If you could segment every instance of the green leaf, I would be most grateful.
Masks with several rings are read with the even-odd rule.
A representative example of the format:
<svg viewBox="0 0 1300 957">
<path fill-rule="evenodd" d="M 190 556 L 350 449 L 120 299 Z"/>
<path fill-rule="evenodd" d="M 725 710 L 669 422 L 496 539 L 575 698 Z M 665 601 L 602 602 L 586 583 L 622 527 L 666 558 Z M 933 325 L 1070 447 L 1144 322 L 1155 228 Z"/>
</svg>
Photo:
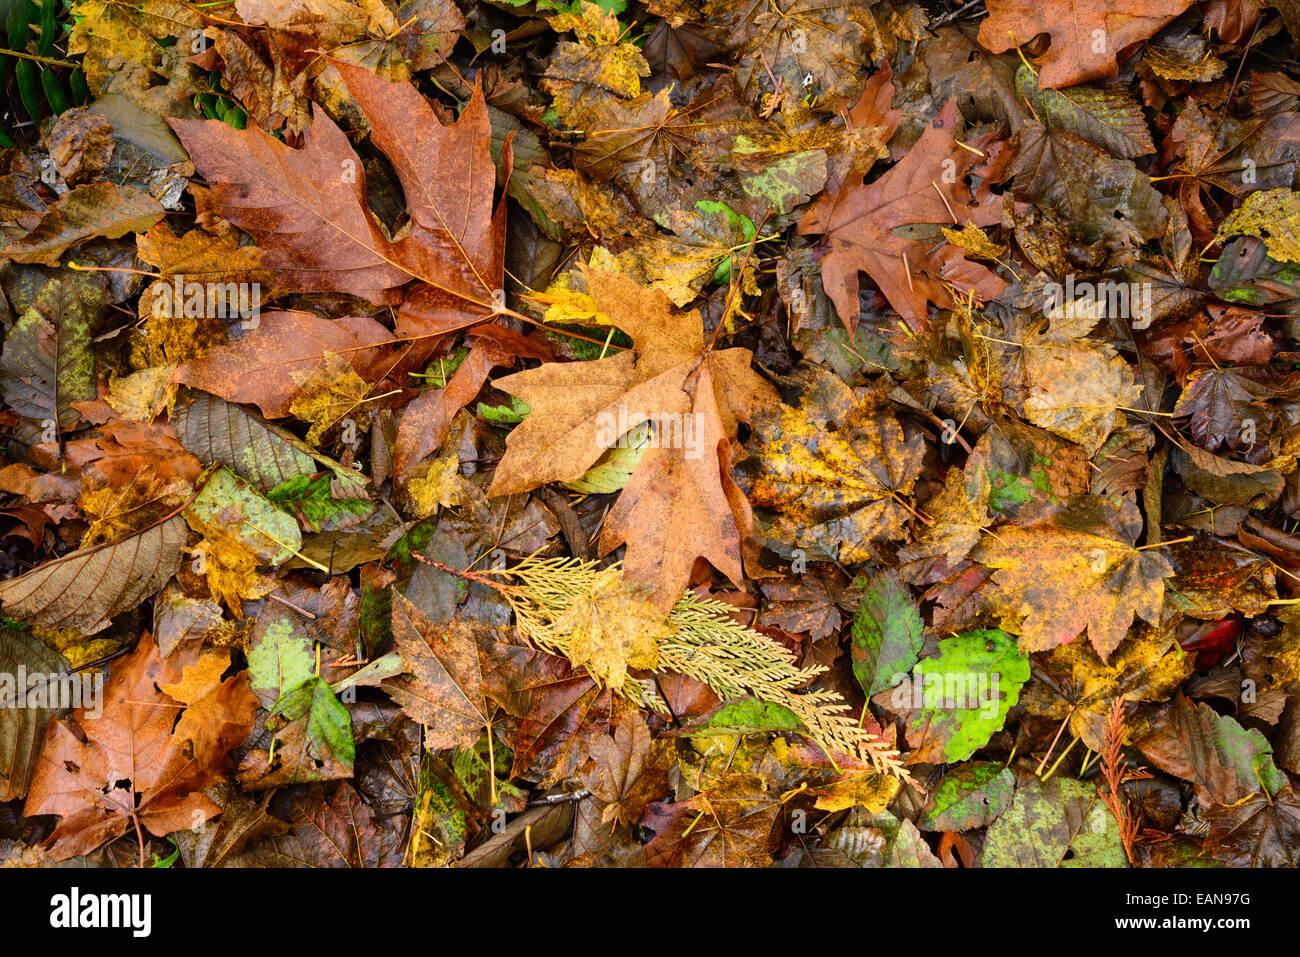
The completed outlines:
<svg viewBox="0 0 1300 957">
<path fill-rule="evenodd" d="M 169 868 L 178 860 L 180 852 L 180 847 L 173 839 L 167 838 L 168 842 L 172 844 L 174 849 L 171 854 L 164 858 L 160 857 L 154 852 L 151 868 Z"/>
<path fill-rule="evenodd" d="M 1050 486 L 1045 469 L 1036 461 L 1030 469 L 1028 475 L 1014 475 L 995 466 L 985 467 L 990 483 L 989 508 L 1003 515 L 1013 515 L 1018 506 L 1026 504 L 1035 498 L 1034 491 L 1050 494 Z"/>
<path fill-rule="evenodd" d="M 58 115 L 70 108 L 71 104 L 68 95 L 56 73 L 49 69 L 43 69 L 40 73 L 40 81 L 47 102 L 53 115 Z"/>
<path fill-rule="evenodd" d="M 989 827 L 981 859 L 983 867 L 1050 867 L 1067 866 L 1124 867 L 1125 858 L 1115 822 L 1100 799 L 1095 785 L 1054 776 L 1046 781 L 1034 778 L 1017 790 L 1009 808 Z"/>
<path fill-rule="evenodd" d="M 51 57 L 55 55 L 55 43 L 58 37 L 57 20 L 61 0 L 41 0 L 40 38 L 37 51 L 40 56 Z"/>
<path fill-rule="evenodd" d="M 749 217 L 738 214 L 724 202 L 715 200 L 701 200 L 694 205 L 697 211 L 725 221 L 732 230 L 740 230 L 746 241 L 752 241 L 756 235 L 756 229 Z M 711 278 L 714 283 L 721 284 L 731 282 L 732 256 L 723 256 L 717 265 Z"/>
<path fill-rule="evenodd" d="M 620 491 L 625 487 L 649 446 L 651 427 L 649 423 L 642 423 L 621 437 L 620 443 L 604 452 L 591 468 L 575 481 L 564 483 L 565 487 L 582 494 L 605 494 Z"/>
<path fill-rule="evenodd" d="M 1014 638 L 999 629 L 973 631 L 939 641 L 939 656 L 920 661 L 909 678 L 889 692 L 889 701 L 908 713 L 906 737 L 914 751 L 911 760 L 953 764 L 968 759 L 1003 726 L 1008 711 L 1018 700 L 1020 689 L 1030 676 L 1029 657 L 1018 649 Z"/>
<path fill-rule="evenodd" d="M 413 377 L 423 378 L 436 388 L 446 388 L 448 382 L 469 354 L 469 348 L 460 345 L 448 355 L 431 362 L 422 373 L 412 373 Z"/>
<path fill-rule="evenodd" d="M 327 770 L 317 773 L 316 769 L 347 769 L 349 777 L 355 760 L 355 748 L 349 712 L 323 679 L 314 676 L 286 693 L 272 708 L 271 713 L 284 719 L 292 726 L 298 724 L 292 735 L 286 730 L 276 736 L 293 743 L 294 752 L 287 756 L 286 766 L 294 769 L 292 780 L 297 782 L 335 778 L 339 775 Z"/>
<path fill-rule="evenodd" d="M 391 616 L 392 590 L 386 585 L 380 585 L 369 579 L 365 573 L 360 576 L 361 598 L 358 612 L 360 637 L 364 645 L 367 656 L 371 657 L 391 640 Z"/>
<path fill-rule="evenodd" d="M 332 493 L 330 475 L 322 473 L 317 475 L 302 475 L 293 477 L 267 493 L 268 500 L 292 512 L 303 526 L 314 532 L 333 531 L 355 524 L 374 510 L 374 504 L 367 499 L 353 498 L 335 498 Z"/>
<path fill-rule="evenodd" d="M 84 72 L 79 66 L 70 75 L 69 81 L 74 100 L 79 105 L 84 105 L 90 101 L 90 93 Z"/>
<path fill-rule="evenodd" d="M 211 524 L 227 526 L 229 531 L 243 542 L 265 563 L 277 565 L 287 560 L 301 549 L 302 540 L 298 525 L 292 516 L 278 508 L 257 492 L 252 486 L 229 469 L 223 467 L 216 470 L 187 509 L 186 518 L 198 521 L 201 526 Z"/>
<path fill-rule="evenodd" d="M 313 677 L 315 664 L 310 643 L 306 636 L 295 632 L 288 618 L 275 617 L 255 640 L 248 654 L 250 688 L 269 711 L 287 692 Z"/>
<path fill-rule="evenodd" d="M 793 712 L 782 706 L 752 698 L 745 698 L 727 703 L 712 715 L 702 727 L 712 731 L 780 731 L 801 732 L 804 726 Z"/>
<path fill-rule="evenodd" d="M 456 793 L 434 768 L 435 760 L 433 753 L 426 751 L 422 755 L 418 780 L 418 797 L 413 820 L 413 832 L 410 847 L 412 868 L 446 867 L 461 858 L 469 827 L 464 793 Z"/>
<path fill-rule="evenodd" d="M 498 743 L 490 752 L 487 737 L 492 732 L 484 732 L 474 747 L 458 747 L 452 751 L 451 764 L 453 772 L 467 795 L 484 806 L 490 803 L 493 768 L 501 772 L 511 767 L 514 752 Z M 497 806 L 506 804 L 523 807 L 527 800 L 527 794 L 511 782 L 498 777 L 495 783 Z"/>
<path fill-rule="evenodd" d="M 511 402 L 509 406 L 501 405 L 491 406 L 479 401 L 477 408 L 479 415 L 498 426 L 510 426 L 519 424 L 532 411 L 528 405 L 515 397 L 511 397 Z"/>
<path fill-rule="evenodd" d="M 963 831 L 986 826 L 995 820 L 1011 803 L 1015 790 L 1015 775 L 999 762 L 973 762 L 951 770 L 938 785 L 918 823 L 922 829 L 946 832 Z"/>
<path fill-rule="evenodd" d="M 37 66 L 33 61 L 25 59 L 19 59 L 15 66 L 15 71 L 18 82 L 19 96 L 28 115 L 33 121 L 39 121 L 41 114 L 41 98 L 38 91 Z"/>
<path fill-rule="evenodd" d="M 1127 862 L 1116 820 L 1099 799 L 1092 807 L 1084 826 L 1071 844 L 1068 852 L 1060 866 L 1070 868 L 1126 868 Z"/>
<path fill-rule="evenodd" d="M 346 677 L 332 683 L 330 687 L 336 694 L 340 694 L 350 688 L 373 686 L 379 686 L 385 679 L 397 677 L 405 673 L 405 667 L 398 652 L 391 651 L 374 659 L 364 666 Z"/>
<path fill-rule="evenodd" d="M 1272 746 L 1258 729 L 1246 729 L 1232 716 L 1215 714 L 1212 719 L 1215 726 L 1212 739 L 1220 762 L 1235 769 L 1243 795 L 1250 794 L 1265 788 L 1271 798 L 1289 784 L 1287 777 L 1274 763 L 1272 755 Z"/>
<path fill-rule="evenodd" d="M 1208 285 L 1217 297 L 1231 303 L 1252 306 L 1262 306 L 1277 302 L 1300 298 L 1300 265 L 1276 260 L 1269 256 L 1264 241 L 1251 237 L 1242 237 L 1227 244 L 1211 272 Z"/>
<path fill-rule="evenodd" d="M 861 599 L 853 621 L 851 650 L 853 672 L 868 697 L 892 686 L 899 675 L 907 673 L 917 661 L 922 647 L 924 626 L 910 592 L 895 572 L 891 570 L 882 573 L 869 583 Z"/>
</svg>

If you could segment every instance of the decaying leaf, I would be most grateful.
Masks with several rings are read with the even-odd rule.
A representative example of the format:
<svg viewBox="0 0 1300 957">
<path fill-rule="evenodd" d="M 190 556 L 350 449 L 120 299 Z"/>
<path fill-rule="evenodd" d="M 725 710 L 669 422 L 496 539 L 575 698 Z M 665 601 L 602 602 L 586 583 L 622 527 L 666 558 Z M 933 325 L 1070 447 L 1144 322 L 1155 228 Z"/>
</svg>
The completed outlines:
<svg viewBox="0 0 1300 957">
<path fill-rule="evenodd" d="M 449 0 L 10 0 L 0 16 L 0 261 L 0 866 L 266 867 L 1148 867 L 1296 865 L 1300 836 L 1291 776 L 1300 770 L 1300 373 L 1300 159 L 1299 6 L 1234 0 L 845 0 L 509 0 L 479 4 Z M 1061 903 L 1003 914 L 1055 919 Z M 874 944 L 880 916 L 858 918 Z"/>
<path fill-rule="evenodd" d="M 1084 631 L 1103 662 L 1121 642 L 1136 615 L 1158 625 L 1165 580 L 1174 569 L 1158 551 L 1137 549 L 1133 543 L 1142 525 L 1135 506 L 1126 501 L 1118 508 L 1099 501 L 1084 509 L 1056 514 L 1051 520 L 1026 527 L 1009 527 L 986 539 L 976 548 L 975 559 L 993 569 L 996 589 L 990 602 L 1007 626 L 1020 635 L 1020 646 L 1028 651 L 1044 651 L 1073 640 Z"/>
<path fill-rule="evenodd" d="M 93 717 L 84 707 L 52 725 L 26 804 L 27 813 L 60 815 L 62 820 L 48 842 L 57 860 L 88 852 L 139 824 L 159 837 L 212 817 L 221 810 L 201 792 L 221 774 L 227 753 L 243 741 L 253 724 L 254 703 L 244 676 L 221 679 L 229 664 L 228 655 L 211 654 L 182 669 L 178 664 L 161 660 L 152 641 L 146 637 L 132 655 L 118 662 L 103 690 L 103 713 Z"/>
<path fill-rule="evenodd" d="M 779 419 L 758 427 L 764 443 L 752 494 L 754 504 L 777 511 L 773 534 L 785 543 L 816 542 L 828 553 L 852 564 L 869 556 L 872 541 L 902 537 L 912 511 L 907 500 L 921 466 L 922 444 L 918 438 L 908 439 L 880 396 L 858 396 L 828 375 L 824 381 L 830 399 L 823 405 L 819 396 L 809 395 L 801 409 L 784 409 Z"/>
<path fill-rule="evenodd" d="M 120 540 L 73 552 L 0 585 L 0 602 L 10 618 L 47 628 L 75 627 L 90 635 L 105 629 L 113 617 L 136 606 L 159 589 L 177 572 L 186 535 L 185 519 L 176 514 L 140 532 Z"/>
<path fill-rule="evenodd" d="M 425 745 L 432 749 L 472 745 L 488 722 L 489 714 L 482 688 L 483 677 L 474 627 L 470 623 L 455 620 L 444 628 L 436 626 L 405 597 L 393 595 L 393 635 L 409 676 L 392 680 L 386 686 L 411 717 L 425 726 Z"/>
</svg>

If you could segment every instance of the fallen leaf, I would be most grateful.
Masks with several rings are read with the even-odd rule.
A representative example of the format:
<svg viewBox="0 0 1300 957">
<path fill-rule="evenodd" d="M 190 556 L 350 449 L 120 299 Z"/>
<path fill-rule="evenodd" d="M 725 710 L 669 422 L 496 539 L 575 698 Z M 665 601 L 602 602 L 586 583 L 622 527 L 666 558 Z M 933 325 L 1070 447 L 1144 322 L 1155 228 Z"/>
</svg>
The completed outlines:
<svg viewBox="0 0 1300 957">
<path fill-rule="evenodd" d="M 656 425 L 657 445 L 646 452 L 605 523 L 600 545 L 602 555 L 627 543 L 626 575 L 654 586 L 654 602 L 666 611 L 685 586 L 696 557 L 705 557 L 735 582 L 742 580 L 741 543 L 751 524 L 749 507 L 729 476 L 730 446 L 737 424 L 773 401 L 773 390 L 749 369 L 749 352 L 739 348 L 707 353 L 698 314 L 674 317 L 665 296 L 612 273 L 586 272 L 592 296 L 615 325 L 632 335 L 637 350 L 582 364 L 578 384 L 574 385 L 575 368 L 555 362 L 496 381 L 495 386 L 525 401 L 533 411 L 508 437 L 506 452 L 495 473 L 489 495 L 514 494 L 554 481 L 575 481 L 627 431 L 648 420 Z M 704 537 L 675 534 L 673 523 L 700 520 L 710 532 Z"/>
<path fill-rule="evenodd" d="M 392 679 L 383 686 L 412 718 L 425 727 L 425 747 L 433 750 L 472 745 L 489 721 L 490 713 L 482 691 L 483 677 L 474 624 L 456 619 L 443 627 L 436 627 L 415 605 L 399 594 L 393 594 L 393 636 L 410 677 Z"/>
<path fill-rule="evenodd" d="M 90 851 L 138 825 L 159 836 L 200 824 L 221 810 L 201 792 L 220 776 L 227 753 L 245 739 L 253 724 L 252 700 L 241 678 L 220 679 L 230 662 L 224 654 L 185 668 L 158 658 L 154 642 L 146 635 L 133 654 L 116 663 L 104 688 L 102 714 L 93 717 L 84 707 L 52 726 L 26 802 L 26 814 L 59 814 L 62 819 L 48 841 L 53 856 L 60 860 Z M 167 684 L 184 695 L 177 722 L 177 700 L 158 688 Z"/>
<path fill-rule="evenodd" d="M 981 542 L 971 557 L 996 571 L 992 577 L 997 589 L 990 601 L 1009 629 L 1019 634 L 1022 649 L 1040 652 L 1071 641 L 1087 629 L 1089 639 L 1103 663 L 1122 641 L 1136 615 L 1153 624 L 1158 624 L 1164 595 L 1164 579 L 1174 572 L 1170 562 L 1156 550 L 1138 550 L 1133 544 L 1142 526 L 1136 507 L 1126 500 L 1118 509 L 1099 501 L 1082 510 L 1060 512 L 1046 521 L 1023 527 L 1007 527 Z"/>
<path fill-rule="evenodd" d="M 1120 10 L 1097 0 L 1060 0 L 1047 4 L 1034 4 L 1019 0 L 991 0 L 988 7 L 990 15 L 980 26 L 979 41 L 992 52 L 1001 53 L 1028 42 L 1039 34 L 1048 33 L 1052 42 L 1041 64 L 1039 84 L 1046 88 L 1066 87 L 1086 81 L 1116 76 L 1118 72 L 1117 58 L 1125 48 L 1149 38 L 1186 9 L 1189 3 L 1184 0 L 1152 0 Z"/>
<path fill-rule="evenodd" d="M 903 226 L 932 225 L 937 236 L 941 224 L 988 226 L 1000 221 L 996 195 L 974 196 L 965 181 L 979 156 L 956 146 L 955 138 L 961 131 L 955 101 L 949 101 L 905 158 L 870 185 L 850 178 L 836 196 L 825 195 L 814 202 L 798 225 L 800 234 L 823 233 L 828 236 L 831 251 L 822 261 L 823 284 L 848 330 L 858 317 L 858 271 L 866 271 L 899 314 L 916 330 L 926 323 L 928 301 L 947 308 L 954 304 L 950 289 L 988 299 L 997 295 L 1006 284 L 987 268 L 963 259 L 956 247 L 900 237 L 895 230 Z"/>
</svg>

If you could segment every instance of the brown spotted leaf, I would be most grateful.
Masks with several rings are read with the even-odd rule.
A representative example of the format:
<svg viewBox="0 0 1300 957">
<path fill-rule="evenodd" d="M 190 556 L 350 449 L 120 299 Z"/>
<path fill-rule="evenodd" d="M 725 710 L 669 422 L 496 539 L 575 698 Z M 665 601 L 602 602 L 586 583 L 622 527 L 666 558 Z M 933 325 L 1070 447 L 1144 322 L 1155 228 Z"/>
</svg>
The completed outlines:
<svg viewBox="0 0 1300 957">
<path fill-rule="evenodd" d="M 392 623 L 394 640 L 409 675 L 390 680 L 383 685 L 411 718 L 424 725 L 426 746 L 431 749 L 473 746 L 488 721 L 489 711 L 483 692 L 483 672 L 473 623 L 458 618 L 436 625 L 406 597 L 395 592 L 393 596 Z"/>
<path fill-rule="evenodd" d="M 252 235 L 265 251 L 263 266 L 277 271 L 285 284 L 302 291 L 343 291 L 377 302 L 385 301 L 387 291 L 405 283 L 412 277 L 395 264 L 391 244 L 365 205 L 365 173 L 344 132 L 317 106 L 304 148 L 295 150 L 258 128 L 239 130 L 217 120 L 172 120 L 172 125 L 199 170 L 212 182 L 215 212 Z"/>
<path fill-rule="evenodd" d="M 668 789 L 668 772 L 674 763 L 670 742 L 664 740 L 654 741 L 643 716 L 631 714 L 620 720 L 613 735 L 597 738 L 592 748 L 592 763 L 583 771 L 582 780 L 595 797 L 606 804 L 600 816 L 603 823 L 625 828 L 639 819 L 647 803 L 662 796 Z"/>
<path fill-rule="evenodd" d="M 577 773 L 588 760 L 600 739 L 614 734 L 619 717 L 634 711 L 624 698 L 607 689 L 601 689 L 583 669 L 575 669 L 566 659 L 536 650 L 524 642 L 513 629 L 497 633 L 483 645 L 485 658 L 493 661 L 493 667 L 485 676 L 484 692 L 508 714 L 502 725 L 515 755 L 511 774 L 539 781 L 544 788 Z"/>
<path fill-rule="evenodd" d="M 771 534 L 787 544 L 817 543 L 825 552 L 846 563 L 858 562 L 870 557 L 870 542 L 903 537 L 911 512 L 907 499 L 920 472 L 924 447 L 919 435 L 908 440 L 885 401 L 877 395 L 854 393 L 832 376 L 823 374 L 800 408 L 785 408 L 777 419 L 762 422 L 756 430 L 762 443 L 751 495 L 754 505 L 777 512 Z"/>
<path fill-rule="evenodd" d="M 1171 635 L 1161 635 L 1153 629 L 1143 629 L 1123 643 L 1104 663 L 1090 645 L 1077 640 L 1035 657 L 1032 681 L 1023 690 L 1020 702 L 1027 712 L 1058 722 L 1068 719 L 1070 730 L 1089 747 L 1100 752 L 1104 744 L 1107 714 L 1115 698 L 1130 702 L 1164 701 L 1194 670 L 1195 657 L 1184 653 Z"/>
<path fill-rule="evenodd" d="M 1073 640 L 1085 630 L 1103 663 L 1122 641 L 1136 616 L 1158 625 L 1164 598 L 1164 579 L 1174 573 L 1171 563 L 1155 549 L 1138 551 L 1134 544 L 1142 524 L 1136 505 L 1126 499 L 1118 509 L 1101 499 L 1090 499 L 1038 523 L 1003 528 L 985 538 L 971 555 L 974 560 L 996 570 L 993 577 L 995 590 L 988 602 L 1007 630 L 1019 635 L 1022 650 L 1041 652 Z"/>
</svg>

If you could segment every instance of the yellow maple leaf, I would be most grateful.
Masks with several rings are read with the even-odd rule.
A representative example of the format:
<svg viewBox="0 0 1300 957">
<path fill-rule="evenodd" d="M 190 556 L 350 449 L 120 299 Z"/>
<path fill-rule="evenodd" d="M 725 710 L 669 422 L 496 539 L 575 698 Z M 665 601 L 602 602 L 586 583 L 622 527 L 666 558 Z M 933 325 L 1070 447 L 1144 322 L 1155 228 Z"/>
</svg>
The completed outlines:
<svg viewBox="0 0 1300 957">
<path fill-rule="evenodd" d="M 813 789 L 809 793 L 816 796 L 815 809 L 831 812 L 843 810 L 857 806 L 865 807 L 870 813 L 878 813 L 885 810 L 889 802 L 897 792 L 901 783 L 898 777 L 873 770 L 853 770 L 847 772 L 838 780 L 828 785 Z"/>
<path fill-rule="evenodd" d="M 961 230 L 942 228 L 941 231 L 949 243 L 959 247 L 971 257 L 997 261 L 1009 251 L 1009 247 L 992 242 L 982 229 L 968 221 Z"/>
<path fill-rule="evenodd" d="M 204 539 L 190 551 L 193 556 L 191 571 L 205 578 L 213 599 L 222 602 L 237 616 L 242 617 L 242 601 L 260 598 L 275 590 L 278 584 L 274 577 L 258 571 L 259 560 L 255 553 L 238 538 L 216 524 L 206 524 L 203 529 Z"/>
<path fill-rule="evenodd" d="M 458 455 L 453 449 L 432 462 L 425 475 L 412 479 L 407 485 L 407 493 L 413 502 L 416 514 L 423 519 L 435 513 L 439 507 L 455 507 L 466 504 L 476 497 L 482 497 L 477 487 L 459 473 L 460 464 Z"/>
<path fill-rule="evenodd" d="M 1269 256 L 1276 260 L 1300 263 L 1300 193 L 1286 188 L 1256 191 L 1250 194 L 1242 206 L 1227 216 L 1219 228 L 1216 238 L 1221 241 L 1230 236 L 1243 235 L 1255 236 L 1264 240 Z"/>
<path fill-rule="evenodd" d="M 112 379 L 110 390 L 105 399 L 110 406 L 127 420 L 145 423 L 151 422 L 159 413 L 173 405 L 178 387 L 170 381 L 175 365 L 167 364 L 139 370 L 124 377 Z"/>
<path fill-rule="evenodd" d="M 548 20 L 555 32 L 573 31 L 578 42 L 562 41 L 557 44 L 542 85 L 555 96 L 554 107 L 561 118 L 571 125 L 580 126 L 581 107 L 591 98 L 612 94 L 629 100 L 641 93 L 641 79 L 650 75 L 650 68 L 640 48 L 627 40 L 626 32 L 616 17 L 596 4 L 583 2 L 579 12 L 561 14 Z"/>
<path fill-rule="evenodd" d="M 620 568 L 610 568 L 594 577 L 590 592 L 576 598 L 554 622 L 552 629 L 557 636 L 567 636 L 561 643 L 573 665 L 584 667 L 597 683 L 617 691 L 622 688 L 628 668 L 654 669 L 659 659 L 658 641 L 676 632 L 665 613 L 646 600 L 645 589 L 624 580 Z"/>
<path fill-rule="evenodd" d="M 370 387 L 356 372 L 346 359 L 336 354 L 328 354 L 321 364 L 307 373 L 294 376 L 302 392 L 290 405 L 290 413 L 311 425 L 306 437 L 308 444 L 317 446 L 329 428 L 355 410 L 366 398 Z M 357 417 L 357 428 L 364 430 L 369 426 L 368 417 Z"/>
</svg>

